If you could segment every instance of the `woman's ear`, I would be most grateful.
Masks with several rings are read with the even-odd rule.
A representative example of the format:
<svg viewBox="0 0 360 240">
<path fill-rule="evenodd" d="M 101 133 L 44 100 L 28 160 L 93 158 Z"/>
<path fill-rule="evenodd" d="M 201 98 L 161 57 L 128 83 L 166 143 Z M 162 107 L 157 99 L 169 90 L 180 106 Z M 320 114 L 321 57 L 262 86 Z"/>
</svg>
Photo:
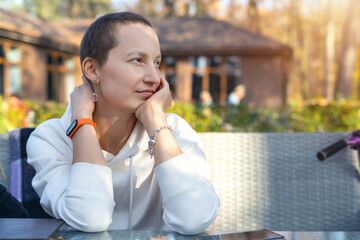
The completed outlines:
<svg viewBox="0 0 360 240">
<path fill-rule="evenodd" d="M 95 83 L 94 79 L 98 79 L 99 77 L 98 70 L 96 67 L 96 62 L 93 58 L 87 57 L 87 59 L 86 57 L 82 63 L 82 66 L 83 72 L 86 78 L 94 84 L 97 84 L 98 82 L 97 80 Z"/>
</svg>

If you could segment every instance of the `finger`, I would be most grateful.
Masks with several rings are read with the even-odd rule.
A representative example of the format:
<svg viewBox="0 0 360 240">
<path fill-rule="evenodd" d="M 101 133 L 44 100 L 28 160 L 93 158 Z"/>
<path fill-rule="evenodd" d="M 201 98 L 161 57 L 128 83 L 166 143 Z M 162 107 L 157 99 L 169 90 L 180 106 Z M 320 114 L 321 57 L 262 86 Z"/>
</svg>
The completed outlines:
<svg viewBox="0 0 360 240">
<path fill-rule="evenodd" d="M 166 80 L 165 82 L 164 78 L 161 77 L 160 79 L 160 83 L 159 88 L 160 89 L 164 88 Z"/>
<path fill-rule="evenodd" d="M 84 83 L 88 80 L 87 79 L 83 74 L 82 78 L 82 82 Z"/>
<path fill-rule="evenodd" d="M 83 85 L 90 89 L 93 93 L 94 91 L 94 90 L 93 86 L 90 81 L 91 80 L 89 80 L 83 75 L 82 77 Z"/>
<path fill-rule="evenodd" d="M 162 77 L 162 88 L 166 88 L 170 89 L 169 83 L 164 79 Z"/>
<path fill-rule="evenodd" d="M 135 117 L 140 120 L 140 109 L 141 107 L 137 109 L 135 113 Z"/>
<path fill-rule="evenodd" d="M 163 84 L 168 85 L 169 85 L 168 81 L 164 78 L 161 78 L 161 79 L 163 83 Z"/>
<path fill-rule="evenodd" d="M 90 81 L 84 76 L 82 76 L 82 80 L 84 85 L 87 86 L 91 86 Z"/>
</svg>

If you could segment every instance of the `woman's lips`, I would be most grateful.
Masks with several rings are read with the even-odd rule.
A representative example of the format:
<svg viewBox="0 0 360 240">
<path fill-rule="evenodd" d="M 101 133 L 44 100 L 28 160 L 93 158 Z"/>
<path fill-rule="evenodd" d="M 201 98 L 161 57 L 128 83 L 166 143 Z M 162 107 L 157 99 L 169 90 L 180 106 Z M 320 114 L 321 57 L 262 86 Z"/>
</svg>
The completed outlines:
<svg viewBox="0 0 360 240">
<path fill-rule="evenodd" d="M 144 90 L 146 91 L 137 91 L 137 93 L 138 93 L 142 96 L 146 98 L 150 98 L 154 93 L 153 91 Z"/>
</svg>

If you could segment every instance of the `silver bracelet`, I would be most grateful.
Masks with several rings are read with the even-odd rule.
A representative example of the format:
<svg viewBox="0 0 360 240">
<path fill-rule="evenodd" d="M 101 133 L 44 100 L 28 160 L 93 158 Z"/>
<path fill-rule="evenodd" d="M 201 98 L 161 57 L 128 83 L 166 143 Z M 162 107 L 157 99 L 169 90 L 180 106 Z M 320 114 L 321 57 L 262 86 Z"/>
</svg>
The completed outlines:
<svg viewBox="0 0 360 240">
<path fill-rule="evenodd" d="M 167 129 L 171 131 L 172 132 L 175 130 L 169 125 L 170 126 L 165 125 L 155 130 L 154 132 L 150 137 L 150 139 L 148 143 L 148 152 L 151 157 L 153 157 L 154 153 L 153 145 L 155 144 L 157 135 L 158 135 L 161 130 Z"/>
</svg>

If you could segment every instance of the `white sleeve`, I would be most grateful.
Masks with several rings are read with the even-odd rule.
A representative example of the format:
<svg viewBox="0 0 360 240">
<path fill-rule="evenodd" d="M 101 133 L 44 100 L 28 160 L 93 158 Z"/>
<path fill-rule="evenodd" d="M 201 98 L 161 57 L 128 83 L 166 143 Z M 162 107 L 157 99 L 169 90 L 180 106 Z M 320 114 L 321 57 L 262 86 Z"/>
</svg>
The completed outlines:
<svg viewBox="0 0 360 240">
<path fill-rule="evenodd" d="M 175 128 L 174 135 L 183 153 L 160 164 L 155 169 L 155 173 L 158 180 L 162 195 L 163 201 L 163 219 L 170 229 L 179 233 L 188 235 L 197 234 L 206 230 L 214 221 L 218 213 L 220 202 L 218 197 L 209 179 L 210 171 L 209 165 L 205 162 L 205 156 L 199 135 L 188 125 L 186 121 L 177 116 L 176 124 Z"/>
<path fill-rule="evenodd" d="M 109 167 L 102 166 L 83 162 L 72 164 L 72 150 L 61 134 L 54 125 L 54 129 L 47 128 L 48 124 L 40 125 L 32 134 L 27 144 L 28 163 L 34 167 L 36 174 L 32 182 L 33 187 L 40 197 L 40 202 L 46 212 L 56 218 L 63 219 L 67 224 L 76 229 L 88 232 L 96 232 L 106 230 L 112 221 L 112 215 L 115 204 L 113 194 L 112 173 Z"/>
</svg>

